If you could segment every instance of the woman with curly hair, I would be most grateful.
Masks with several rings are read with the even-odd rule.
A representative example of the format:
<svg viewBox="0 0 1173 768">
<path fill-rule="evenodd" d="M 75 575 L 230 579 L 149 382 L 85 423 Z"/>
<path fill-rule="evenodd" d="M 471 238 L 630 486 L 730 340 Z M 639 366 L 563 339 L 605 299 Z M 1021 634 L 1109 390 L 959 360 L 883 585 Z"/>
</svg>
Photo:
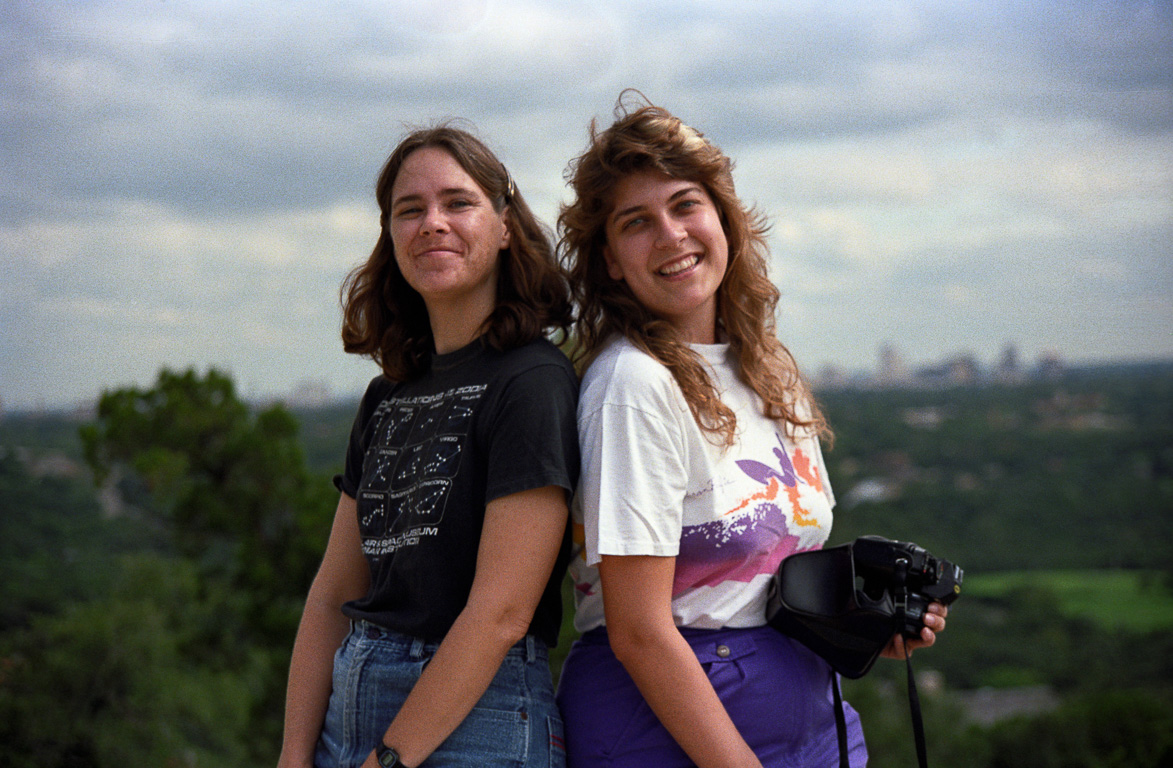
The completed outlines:
<svg viewBox="0 0 1173 768">
<path fill-rule="evenodd" d="M 390 155 L 375 190 L 381 213 L 379 238 L 371 255 L 343 285 L 343 340 L 346 351 L 371 357 L 383 368 L 363 397 L 352 431 L 343 474 L 336 480 L 341 496 L 322 566 L 312 585 L 295 642 L 288 689 L 281 767 L 420 766 L 563 766 L 562 730 L 547 659 L 561 623 L 560 587 L 569 551 L 567 502 L 580 468 L 574 414 L 579 383 L 571 364 L 544 334 L 570 326 L 571 306 L 567 284 L 547 236 L 499 160 L 470 132 L 445 125 L 412 133 Z"/>
<path fill-rule="evenodd" d="M 646 104 L 625 106 L 621 97 L 614 124 L 602 131 L 592 122 L 589 147 L 569 168 L 575 200 L 560 212 L 561 246 L 580 313 L 576 328 L 584 371 L 578 415 L 583 466 L 579 491 L 572 508 L 576 545 L 570 568 L 576 587 L 576 626 L 581 632 L 562 669 L 558 697 L 566 723 L 570 768 L 637 766 L 836 766 L 839 758 L 829 665 L 801 645 L 766 625 L 767 588 L 783 557 L 822 546 L 830 533 L 833 501 L 818 439 L 827 426 L 791 355 L 775 336 L 774 313 L 779 293 L 767 276 L 766 222 L 736 197 L 729 158 L 699 133 L 662 108 Z M 851 766 L 863 766 L 867 756 L 857 715 L 847 706 L 846 719 Z M 922 637 L 909 646 L 929 645 L 944 626 L 943 608 L 936 606 Z"/>
</svg>

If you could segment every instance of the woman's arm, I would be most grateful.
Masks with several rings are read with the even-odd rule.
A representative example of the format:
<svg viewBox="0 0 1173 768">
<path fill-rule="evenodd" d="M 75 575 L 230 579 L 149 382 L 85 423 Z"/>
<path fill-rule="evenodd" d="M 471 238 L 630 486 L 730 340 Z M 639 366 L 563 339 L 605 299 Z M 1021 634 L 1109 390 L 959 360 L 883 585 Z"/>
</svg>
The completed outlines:
<svg viewBox="0 0 1173 768">
<path fill-rule="evenodd" d="M 404 765 L 419 766 L 461 723 L 491 683 L 509 649 L 525 636 L 556 560 L 568 516 L 565 490 L 556 485 L 504 496 L 488 503 L 477 558 L 477 569 L 467 605 L 456 620 L 384 736 L 384 743 L 396 749 Z M 373 752 L 363 764 L 364 768 L 378 768 Z"/>
<path fill-rule="evenodd" d="M 342 603 L 364 596 L 369 586 L 369 568 L 361 550 L 355 500 L 343 493 L 337 508 L 323 561 L 310 589 L 293 648 L 286 700 L 284 736 L 279 768 L 310 768 L 331 693 L 334 655 L 349 630 L 349 621 L 341 612 Z"/>
<path fill-rule="evenodd" d="M 599 566 L 607 632 L 613 650 L 661 722 L 699 768 L 736 767 L 760 768 L 760 762 L 738 732 L 691 648 L 675 626 L 671 612 L 671 594 L 676 558 L 647 556 L 603 556 Z"/>
</svg>

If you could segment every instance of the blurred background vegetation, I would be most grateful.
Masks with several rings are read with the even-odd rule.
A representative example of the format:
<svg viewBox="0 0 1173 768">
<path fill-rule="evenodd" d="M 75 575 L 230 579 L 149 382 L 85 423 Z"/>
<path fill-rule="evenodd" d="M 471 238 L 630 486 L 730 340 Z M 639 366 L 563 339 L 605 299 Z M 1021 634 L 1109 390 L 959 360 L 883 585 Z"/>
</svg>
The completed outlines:
<svg viewBox="0 0 1173 768">
<path fill-rule="evenodd" d="M 89 414 L 9 414 L 0 419 L 0 766 L 50 768 L 133 765 L 242 767 L 274 764 L 279 746 L 286 668 L 303 599 L 321 556 L 337 496 L 329 478 L 340 470 L 355 403 L 300 411 L 244 404 L 230 379 L 216 372 L 163 372 L 152 389 L 109 391 Z M 930 764 L 949 768 L 1154 767 L 1173 764 L 1173 365 L 1088 369 L 1015 385 L 909 389 L 838 388 L 819 392 L 837 436 L 827 466 L 838 500 L 832 545 L 868 532 L 914 542 L 966 569 L 965 584 L 940 644 L 913 657 L 925 715 Z M 861 681 L 845 681 L 845 695 L 861 712 L 874 768 L 916 765 L 902 663 L 883 661 Z M 556 670 L 572 638 L 569 622 L 554 661 Z"/>
</svg>

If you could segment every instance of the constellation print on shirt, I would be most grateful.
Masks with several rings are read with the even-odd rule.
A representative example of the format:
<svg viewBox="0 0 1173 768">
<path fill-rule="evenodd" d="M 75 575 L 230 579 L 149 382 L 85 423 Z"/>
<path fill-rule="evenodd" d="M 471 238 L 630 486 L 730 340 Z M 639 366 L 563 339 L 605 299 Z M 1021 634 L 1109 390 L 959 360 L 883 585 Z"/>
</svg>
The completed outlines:
<svg viewBox="0 0 1173 768">
<path fill-rule="evenodd" d="M 417 540 L 403 534 L 423 526 L 434 526 L 442 523 L 452 480 L 456 476 L 473 421 L 476 407 L 486 387 L 464 387 L 421 398 L 389 398 L 376 409 L 375 444 L 368 450 L 366 471 L 357 496 L 360 526 L 365 551 L 370 555 L 388 554 Z"/>
</svg>

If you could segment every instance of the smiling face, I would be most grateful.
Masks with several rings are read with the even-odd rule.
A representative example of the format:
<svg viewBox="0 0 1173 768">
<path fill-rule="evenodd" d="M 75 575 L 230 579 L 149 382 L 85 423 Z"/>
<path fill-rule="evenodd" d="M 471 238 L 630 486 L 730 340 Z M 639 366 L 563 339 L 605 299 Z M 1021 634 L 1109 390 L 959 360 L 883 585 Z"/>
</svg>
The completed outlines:
<svg viewBox="0 0 1173 768">
<path fill-rule="evenodd" d="M 509 232 L 502 212 L 496 211 L 485 192 L 448 151 L 425 145 L 405 158 L 392 185 L 389 228 L 396 261 L 407 283 L 421 295 L 434 325 L 441 314 L 454 312 L 483 321 L 495 307 L 500 251 L 509 245 Z"/>
<path fill-rule="evenodd" d="M 700 184 L 649 171 L 624 176 L 615 187 L 613 208 L 606 221 L 606 243 L 604 254 L 610 278 L 625 282 L 644 307 L 673 326 L 682 342 L 713 343 L 716 337 L 717 293 L 726 272 L 729 250 L 719 213 L 709 194 Z"/>
</svg>

